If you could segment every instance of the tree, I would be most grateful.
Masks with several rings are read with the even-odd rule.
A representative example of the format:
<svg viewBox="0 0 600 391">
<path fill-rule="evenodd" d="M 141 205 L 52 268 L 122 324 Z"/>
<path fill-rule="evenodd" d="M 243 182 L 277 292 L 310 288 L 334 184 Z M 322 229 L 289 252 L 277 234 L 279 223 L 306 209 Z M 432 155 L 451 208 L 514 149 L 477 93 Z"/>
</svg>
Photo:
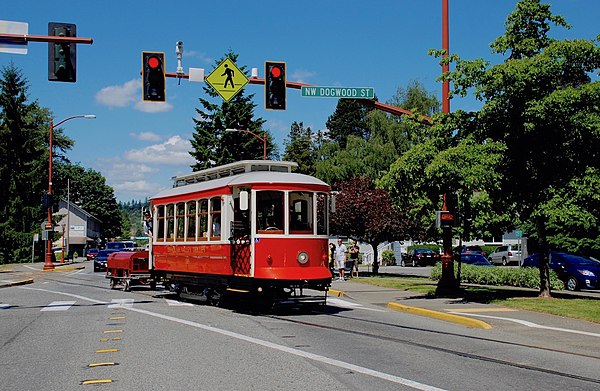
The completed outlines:
<svg viewBox="0 0 600 391">
<path fill-rule="evenodd" d="M 367 124 L 366 116 L 370 109 L 358 100 L 352 99 L 339 99 L 335 112 L 329 117 L 326 123 L 329 138 L 340 145 L 341 148 L 345 148 L 348 136 L 352 135 L 362 139 L 368 139 L 370 134 Z"/>
<path fill-rule="evenodd" d="M 385 190 L 375 189 L 373 182 L 370 178 L 357 176 L 351 180 L 340 183 L 335 186 L 341 190 L 336 196 L 336 210 L 331 216 L 331 230 L 333 235 L 347 235 L 360 241 L 371 245 L 374 251 L 373 273 L 378 273 L 379 266 L 378 261 L 377 246 L 380 242 L 397 240 L 403 238 L 407 229 L 405 214 L 399 209 L 393 207 L 391 198 Z"/>
<path fill-rule="evenodd" d="M 0 262 L 27 259 L 30 254 L 30 248 L 33 233 L 39 230 L 40 223 L 44 220 L 45 212 L 41 204 L 41 196 L 47 192 L 49 137 L 49 128 L 50 114 L 48 110 L 40 107 L 36 101 L 28 103 L 28 81 L 16 67 L 12 64 L 3 68 L 0 83 L 0 180 L 2 184 L 0 188 Z M 58 148 L 68 148 L 73 142 L 62 136 L 60 129 L 56 129 L 55 144 Z"/>
<path fill-rule="evenodd" d="M 120 237 L 122 234 L 122 226 L 123 224 L 120 211 L 115 197 L 113 188 L 106 184 L 106 179 L 98 172 L 92 169 L 86 169 L 78 165 L 74 165 L 63 162 L 58 162 L 54 166 L 55 176 L 55 183 L 54 192 L 56 198 L 67 199 L 67 180 L 70 180 L 69 193 L 69 198 L 71 202 L 77 205 L 102 222 L 102 234 L 105 239 Z"/>
<path fill-rule="evenodd" d="M 540 297 L 551 296 L 547 252 L 549 247 L 548 232 L 551 216 L 548 209 L 543 207 L 564 188 L 583 179 L 589 169 L 598 169 L 600 162 L 600 82 L 591 80 L 590 75 L 600 70 L 600 49 L 597 41 L 577 40 L 554 41 L 549 35 L 551 25 L 570 28 L 563 17 L 552 15 L 549 4 L 541 4 L 539 0 L 523 0 L 518 2 L 515 10 L 507 17 L 505 34 L 491 44 L 493 52 L 508 56 L 503 63 L 492 66 L 481 59 L 470 61 L 462 60 L 456 56 L 451 57 L 456 63 L 455 70 L 445 75 L 453 84 L 453 93 L 464 96 L 473 88 L 476 97 L 484 102 L 481 110 L 472 114 L 470 122 L 464 127 L 481 141 L 488 139 L 506 144 L 502 169 L 501 194 L 496 192 L 494 200 L 503 199 L 513 203 L 517 208 L 520 219 L 531 227 L 530 236 L 537 238 L 540 251 L 543 255 L 540 265 Z"/>
<path fill-rule="evenodd" d="M 275 149 L 270 132 L 261 129 L 265 121 L 261 118 L 254 119 L 254 110 L 256 106 L 253 102 L 253 94 L 245 96 L 244 91 L 240 91 L 230 102 L 223 101 L 220 106 L 202 98 L 198 98 L 203 108 L 196 110 L 200 118 L 194 118 L 195 128 L 191 142 L 193 149 L 190 153 L 196 160 L 196 164 L 191 167 L 195 171 L 241 160 L 263 159 L 263 142 L 250 134 L 241 132 L 226 132 L 225 129 L 238 129 L 247 130 L 257 134 L 262 137 L 267 137 L 267 156 L 275 155 Z M 225 56 L 216 62 L 217 66 L 228 56 L 234 63 L 237 59 L 238 55 L 230 51 Z M 203 88 L 205 93 L 212 98 L 218 97 L 217 93 L 209 86 Z M 239 69 L 245 71 L 245 66 Z"/>
<path fill-rule="evenodd" d="M 309 175 L 314 175 L 315 171 L 315 159 L 316 161 L 315 148 L 313 138 L 313 134 L 311 128 L 305 128 L 302 122 L 298 123 L 294 121 L 291 126 L 289 135 L 285 143 L 285 149 L 283 159 L 287 161 L 292 161 L 298 163 L 298 167 L 297 172 Z"/>
</svg>

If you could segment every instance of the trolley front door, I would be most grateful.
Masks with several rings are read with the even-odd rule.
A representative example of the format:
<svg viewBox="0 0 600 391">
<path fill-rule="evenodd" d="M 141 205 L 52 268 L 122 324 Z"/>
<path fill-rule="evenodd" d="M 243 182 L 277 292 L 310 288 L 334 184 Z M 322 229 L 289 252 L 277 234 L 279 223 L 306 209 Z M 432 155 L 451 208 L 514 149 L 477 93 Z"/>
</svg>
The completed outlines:
<svg viewBox="0 0 600 391">
<path fill-rule="evenodd" d="M 232 235 L 231 244 L 231 265 L 234 275 L 250 276 L 251 268 L 251 249 L 250 240 L 248 235 L 238 236 L 237 237 Z"/>
</svg>

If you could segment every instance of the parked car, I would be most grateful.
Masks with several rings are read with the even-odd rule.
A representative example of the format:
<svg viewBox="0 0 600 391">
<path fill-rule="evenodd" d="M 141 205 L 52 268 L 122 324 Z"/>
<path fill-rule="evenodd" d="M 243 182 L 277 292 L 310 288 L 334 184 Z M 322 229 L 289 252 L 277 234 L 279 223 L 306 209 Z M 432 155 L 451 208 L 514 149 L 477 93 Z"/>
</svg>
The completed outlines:
<svg viewBox="0 0 600 391">
<path fill-rule="evenodd" d="M 461 247 L 456 247 L 455 249 L 455 253 L 466 254 L 480 254 L 487 257 L 487 253 L 478 245 L 470 245 L 468 246 L 464 245 Z"/>
<path fill-rule="evenodd" d="M 583 288 L 592 289 L 600 289 L 600 262 L 580 256 L 561 252 L 550 251 L 549 256 L 549 267 L 556 272 L 561 280 L 565 282 L 566 289 L 573 291 Z M 522 267 L 539 267 L 541 254 L 537 253 L 524 259 Z"/>
<path fill-rule="evenodd" d="M 99 251 L 97 248 L 91 248 L 86 251 L 86 258 L 88 261 L 96 259 L 97 256 Z"/>
<path fill-rule="evenodd" d="M 490 261 L 480 254 L 468 253 L 465 253 L 461 254 L 461 263 L 466 264 L 477 266 L 492 267 L 493 265 Z"/>
<path fill-rule="evenodd" d="M 520 245 L 516 244 L 511 244 L 507 245 L 503 245 L 498 247 L 489 255 L 488 259 L 491 263 L 496 264 L 500 264 L 504 266 L 515 263 L 517 264 L 520 260 L 521 256 L 521 252 Z"/>
<path fill-rule="evenodd" d="M 440 255 L 436 252 L 428 248 L 411 248 L 406 255 L 407 256 L 402 257 L 400 264 L 403 266 L 411 265 L 412 266 L 424 266 L 429 265 L 433 266 L 437 262 L 441 260 Z"/>
<path fill-rule="evenodd" d="M 121 251 L 118 249 L 102 249 L 104 250 L 99 250 L 96 259 L 94 259 L 94 272 L 102 271 L 106 271 L 107 261 L 109 255 L 115 252 Z"/>
</svg>

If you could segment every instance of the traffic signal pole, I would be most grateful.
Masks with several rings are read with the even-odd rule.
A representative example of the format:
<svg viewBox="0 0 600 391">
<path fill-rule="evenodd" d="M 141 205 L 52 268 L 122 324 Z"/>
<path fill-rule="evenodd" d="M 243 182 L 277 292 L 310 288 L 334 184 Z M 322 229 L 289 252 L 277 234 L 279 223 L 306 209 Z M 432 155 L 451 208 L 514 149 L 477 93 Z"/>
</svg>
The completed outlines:
<svg viewBox="0 0 600 391">
<path fill-rule="evenodd" d="M 20 34 L 12 34 L 0 33 L 0 41 L 6 41 L 18 43 L 39 42 L 57 43 L 72 44 L 92 44 L 94 39 L 90 38 L 72 37 L 52 36 L 26 35 Z"/>
</svg>

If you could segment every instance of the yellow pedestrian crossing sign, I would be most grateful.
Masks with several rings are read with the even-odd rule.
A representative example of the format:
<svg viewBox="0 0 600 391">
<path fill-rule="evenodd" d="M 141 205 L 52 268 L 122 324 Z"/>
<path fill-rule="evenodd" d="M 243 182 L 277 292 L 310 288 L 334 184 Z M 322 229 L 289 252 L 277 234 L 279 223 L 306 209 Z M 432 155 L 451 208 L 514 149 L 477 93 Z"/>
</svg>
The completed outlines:
<svg viewBox="0 0 600 391">
<path fill-rule="evenodd" d="M 231 100 L 234 96 L 242 90 L 249 81 L 245 74 L 239 69 L 231 59 L 228 57 L 218 65 L 205 79 L 208 84 L 227 102 Z"/>
</svg>

